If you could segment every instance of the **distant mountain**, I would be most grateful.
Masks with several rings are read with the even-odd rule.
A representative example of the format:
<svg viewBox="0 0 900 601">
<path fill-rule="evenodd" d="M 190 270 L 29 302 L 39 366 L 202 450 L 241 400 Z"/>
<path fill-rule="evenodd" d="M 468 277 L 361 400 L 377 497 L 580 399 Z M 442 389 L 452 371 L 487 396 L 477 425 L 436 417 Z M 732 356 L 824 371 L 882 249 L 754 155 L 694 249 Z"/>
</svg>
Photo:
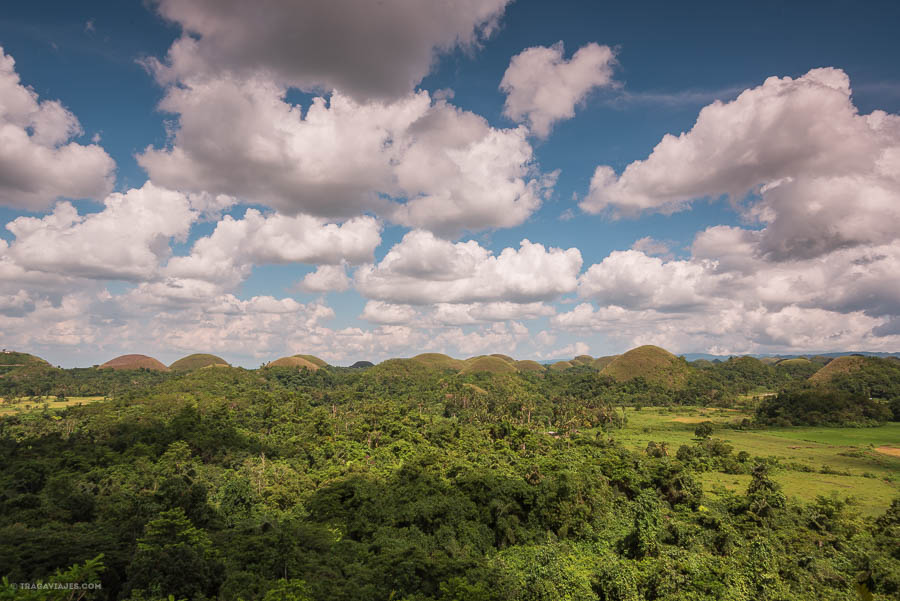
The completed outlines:
<svg viewBox="0 0 900 601">
<path fill-rule="evenodd" d="M 374 363 L 364 360 L 360 360 L 349 366 L 350 368 L 361 369 L 367 368 L 374 367 Z"/>
<path fill-rule="evenodd" d="M 812 351 L 792 354 L 774 354 L 770 353 L 764 354 L 747 354 L 747 356 L 759 358 L 772 358 L 779 360 L 798 358 L 811 358 L 816 356 L 833 358 L 851 355 L 859 355 L 881 357 L 881 358 L 894 357 L 900 358 L 900 352 L 893 352 L 851 351 L 831 352 Z M 687 361 L 694 361 L 700 359 L 724 361 L 733 356 L 744 356 L 740 354 L 724 355 L 719 355 L 704 353 L 686 353 L 682 355 Z"/>
</svg>

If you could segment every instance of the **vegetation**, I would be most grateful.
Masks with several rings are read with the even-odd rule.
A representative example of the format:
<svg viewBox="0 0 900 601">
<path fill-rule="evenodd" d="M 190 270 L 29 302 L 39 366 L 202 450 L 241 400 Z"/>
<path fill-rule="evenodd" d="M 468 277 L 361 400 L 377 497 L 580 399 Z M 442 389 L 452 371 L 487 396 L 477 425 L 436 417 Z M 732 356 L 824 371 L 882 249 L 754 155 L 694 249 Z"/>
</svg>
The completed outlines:
<svg viewBox="0 0 900 601">
<path fill-rule="evenodd" d="M 192 354 L 176 361 L 169 366 L 169 370 L 178 371 L 190 370 L 216 366 L 228 366 L 229 364 L 223 359 L 215 355 L 207 354 Z"/>
<path fill-rule="evenodd" d="M 277 359 L 267 364 L 267 367 L 288 367 L 298 369 L 307 369 L 313 371 L 320 369 L 320 366 L 303 357 L 297 356 L 290 356 Z"/>
<path fill-rule="evenodd" d="M 766 398 L 757 410 L 756 418 L 761 424 L 783 426 L 812 425 L 846 426 L 869 425 L 880 425 L 891 419 L 893 415 L 887 404 L 859 394 L 837 389 L 804 388 L 785 391 L 773 397 Z"/>
<path fill-rule="evenodd" d="M 515 365 L 505 360 L 495 356 L 484 356 L 471 359 L 466 362 L 460 373 L 464 374 L 477 373 L 490 373 L 494 374 L 511 373 L 518 372 Z"/>
<path fill-rule="evenodd" d="M 686 361 L 673 355 L 664 349 L 650 345 L 645 345 L 631 350 L 617 357 L 602 369 L 600 373 L 611 377 L 618 381 L 626 381 L 638 378 L 642 378 L 649 383 L 663 386 L 667 388 L 679 388 L 683 386 L 687 378 L 687 374 L 689 369 Z"/>
<path fill-rule="evenodd" d="M 132 370 L 145 369 L 160 371 L 169 371 L 169 368 L 156 359 L 145 355 L 137 354 L 130 354 L 117 357 L 99 366 L 102 369 Z"/>
<path fill-rule="evenodd" d="M 806 378 L 755 360 L 734 359 L 701 368 L 668 359 L 662 371 L 683 379 L 647 379 L 648 372 L 619 380 L 582 363 L 563 370 L 524 370 L 501 356 L 468 359 L 460 370 L 444 368 L 439 357 L 390 360 L 366 369 L 322 367 L 299 369 L 296 362 L 253 370 L 230 368 L 179 371 L 21 368 L 0 379 L 4 398 L 21 398 L 24 390 L 102 389 L 105 400 L 54 409 L 39 406 L 0 417 L 0 571 L 0 599 L 63 598 L 54 590 L 16 591 L 10 582 L 96 582 L 103 588 L 80 591 L 85 599 L 371 600 L 425 601 L 775 599 L 893 599 L 900 593 L 900 500 L 896 501 L 900 458 L 876 449 L 900 442 L 900 423 L 870 428 L 755 428 L 754 410 L 802 394 L 817 395 L 826 410 L 838 409 L 859 381 L 847 380 L 840 388 L 806 385 Z M 826 479 L 872 494 L 862 501 L 827 494 Z M 873 398 L 871 407 L 888 408 L 888 401 Z M 476 365 L 505 366 L 494 371 Z"/>
</svg>

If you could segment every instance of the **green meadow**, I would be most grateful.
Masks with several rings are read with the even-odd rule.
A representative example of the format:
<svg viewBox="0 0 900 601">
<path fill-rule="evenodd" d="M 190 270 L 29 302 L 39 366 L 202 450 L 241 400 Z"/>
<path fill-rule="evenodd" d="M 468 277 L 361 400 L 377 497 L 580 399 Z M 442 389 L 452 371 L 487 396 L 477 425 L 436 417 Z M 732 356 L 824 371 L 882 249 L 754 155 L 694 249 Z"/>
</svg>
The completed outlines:
<svg viewBox="0 0 900 601">
<path fill-rule="evenodd" d="M 58 409 L 85 404 L 105 399 L 105 396 L 93 396 L 65 397 L 65 400 L 59 400 L 54 396 L 48 396 L 46 397 L 24 397 L 13 399 L 0 399 L 0 415 L 5 415 L 14 414 L 19 412 L 38 411 L 43 410 L 45 406 L 49 409 Z"/>
<path fill-rule="evenodd" d="M 613 435 L 633 450 L 644 450 L 650 441 L 668 443 L 669 455 L 674 455 L 680 445 L 697 443 L 694 431 L 698 423 L 708 421 L 714 425 L 713 437 L 722 439 L 734 448 L 734 452 L 747 451 L 752 457 L 778 458 L 779 465 L 773 478 L 782 485 L 786 494 L 804 502 L 812 501 L 818 496 L 835 494 L 842 498 L 851 497 L 862 514 L 871 515 L 883 513 L 900 491 L 900 457 L 888 454 L 891 448 L 900 449 L 900 423 L 893 422 L 878 427 L 860 428 L 799 427 L 738 430 L 724 426 L 730 423 L 738 424 L 751 414 L 733 410 L 684 407 L 666 408 L 652 407 L 639 410 L 627 408 L 627 426 Z M 705 492 L 713 494 L 720 488 L 744 492 L 750 476 L 708 472 L 701 474 Z"/>
</svg>

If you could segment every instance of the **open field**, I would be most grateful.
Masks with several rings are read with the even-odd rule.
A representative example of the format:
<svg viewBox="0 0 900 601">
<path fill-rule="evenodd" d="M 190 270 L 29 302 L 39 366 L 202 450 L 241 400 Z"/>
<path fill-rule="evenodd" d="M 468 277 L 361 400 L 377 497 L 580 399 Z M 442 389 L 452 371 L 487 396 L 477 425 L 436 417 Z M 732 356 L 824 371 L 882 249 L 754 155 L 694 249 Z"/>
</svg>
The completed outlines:
<svg viewBox="0 0 900 601">
<path fill-rule="evenodd" d="M 102 400 L 106 397 L 100 396 L 74 397 L 68 397 L 63 401 L 58 401 L 56 396 L 51 397 L 8 399 L 0 399 L 0 415 L 5 415 L 14 414 L 18 412 L 35 411 L 42 410 L 45 403 L 51 409 L 58 409 Z"/>
<path fill-rule="evenodd" d="M 753 456 L 778 458 L 785 468 L 777 470 L 774 477 L 784 488 L 785 493 L 802 501 L 811 501 L 818 495 L 828 495 L 835 491 L 840 497 L 852 496 L 857 501 L 859 510 L 866 515 L 880 514 L 900 492 L 900 457 L 887 450 L 900 449 L 900 423 L 891 423 L 880 427 L 870 428 L 846 428 L 800 427 L 759 430 L 738 430 L 717 427 L 713 436 L 724 440 L 734 447 L 734 452 L 747 451 Z M 631 409 L 627 410 L 628 423 L 625 428 L 613 435 L 628 447 L 638 451 L 644 449 L 650 441 L 667 442 L 673 454 L 681 444 L 692 444 L 696 442 L 693 432 L 698 422 L 709 421 L 714 424 L 737 423 L 750 415 L 737 411 L 681 407 L 671 410 L 651 407 L 638 411 Z M 705 491 L 712 492 L 716 485 L 743 492 L 750 477 L 713 472 L 702 474 Z M 791 464 L 813 472 L 786 468 Z"/>
</svg>

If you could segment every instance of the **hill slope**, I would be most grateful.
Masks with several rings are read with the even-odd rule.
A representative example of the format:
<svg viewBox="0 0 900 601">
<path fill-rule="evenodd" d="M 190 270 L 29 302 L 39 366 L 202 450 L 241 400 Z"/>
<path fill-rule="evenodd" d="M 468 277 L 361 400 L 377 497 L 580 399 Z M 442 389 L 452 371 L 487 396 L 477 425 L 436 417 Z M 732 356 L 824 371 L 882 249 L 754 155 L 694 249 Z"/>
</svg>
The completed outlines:
<svg viewBox="0 0 900 601">
<path fill-rule="evenodd" d="M 659 347 L 651 345 L 645 345 L 631 350 L 617 357 L 601 370 L 601 374 L 610 376 L 620 382 L 642 377 L 649 383 L 664 386 L 670 388 L 678 388 L 685 383 L 689 369 L 685 362 L 671 353 Z"/>
<path fill-rule="evenodd" d="M 815 384 L 823 384 L 829 381 L 838 375 L 847 374 L 860 370 L 866 362 L 866 357 L 859 355 L 850 355 L 836 358 L 820 369 L 808 379 Z"/>
<path fill-rule="evenodd" d="M 182 358 L 172 363 L 168 368 L 174 371 L 185 371 L 218 365 L 225 366 L 229 365 L 225 360 L 217 356 L 210 354 L 197 353 Z"/>
<path fill-rule="evenodd" d="M 498 373 L 513 373 L 518 371 L 516 367 L 504 360 L 493 356 L 482 356 L 473 358 L 466 361 L 466 364 L 461 371 L 462 374 L 481 372 Z"/>
<path fill-rule="evenodd" d="M 307 369 L 314 371 L 320 369 L 320 366 L 300 356 L 292 356 L 288 357 L 283 357 L 271 362 L 266 365 L 268 367 L 294 367 L 298 369 Z"/>
<path fill-rule="evenodd" d="M 122 370 L 147 369 L 159 371 L 171 371 L 168 367 L 156 359 L 142 354 L 128 354 L 114 358 L 99 366 L 102 369 L 118 369 Z"/>
<path fill-rule="evenodd" d="M 434 369 L 448 369 L 458 371 L 464 368 L 465 362 L 459 359 L 456 359 L 447 355 L 439 353 L 423 353 L 412 358 L 411 360 L 426 367 Z"/>
</svg>

